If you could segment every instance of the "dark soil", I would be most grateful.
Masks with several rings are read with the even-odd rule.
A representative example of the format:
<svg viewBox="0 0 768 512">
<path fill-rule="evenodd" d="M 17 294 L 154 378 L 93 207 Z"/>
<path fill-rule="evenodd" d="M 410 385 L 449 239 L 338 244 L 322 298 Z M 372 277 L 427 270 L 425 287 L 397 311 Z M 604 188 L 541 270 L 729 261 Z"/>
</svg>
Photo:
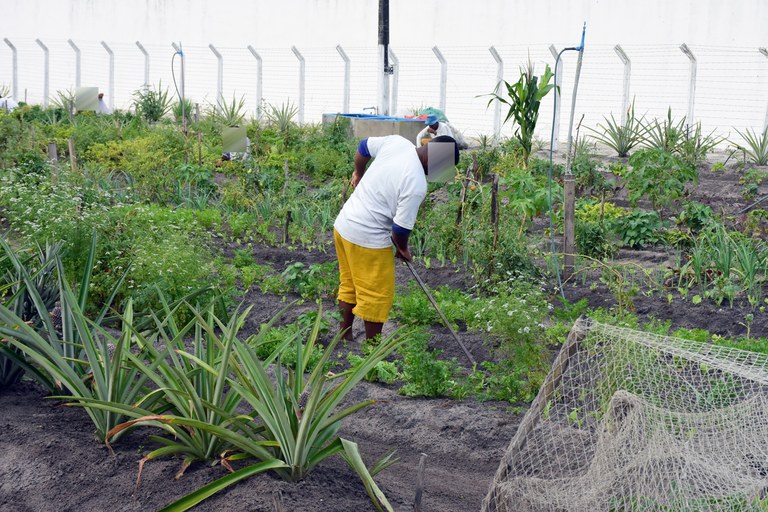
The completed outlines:
<svg viewBox="0 0 768 512">
<path fill-rule="evenodd" d="M 157 459 L 145 465 L 140 488 L 134 492 L 138 460 L 153 448 L 144 431 L 133 431 L 114 447 L 114 455 L 95 440 L 92 425 L 83 410 L 46 399 L 42 390 L 28 381 L 0 394 L 0 511 L 21 512 L 118 510 L 123 511 L 155 510 L 225 474 L 220 466 L 193 465 L 180 480 L 173 480 L 181 460 Z M 419 454 L 427 454 L 423 510 L 445 512 L 478 510 L 505 450 L 523 416 L 505 403 L 406 398 L 398 395 L 394 386 L 360 383 L 350 399 L 376 398 L 376 404 L 346 419 L 341 436 L 358 442 L 363 456 L 370 463 L 394 448 L 400 461 L 377 477 L 380 486 L 396 510 L 413 510 Z M 281 494 L 285 511 L 353 511 L 374 510 L 360 480 L 338 456 L 323 462 L 308 478 L 294 485 L 266 474 L 248 479 L 205 501 L 196 510 L 275 511 L 273 500 Z M 707 300 L 697 305 L 677 297 L 670 304 L 665 294 L 635 296 L 633 306 L 639 317 L 671 321 L 673 327 L 695 327 L 730 336 L 745 334 L 744 318 L 752 309 L 741 303 L 718 306 Z M 730 212 L 747 204 L 739 192 L 737 172 L 714 173 L 704 169 L 700 185 L 692 190 L 691 198 Z M 258 263 L 270 263 L 278 272 L 291 262 L 318 263 L 334 260 L 334 252 L 292 250 L 281 247 L 258 247 L 254 254 Z M 615 298 L 594 274 L 568 282 L 564 291 L 571 302 L 587 297 L 590 307 L 615 307 Z M 242 296 L 243 302 L 254 307 L 244 328 L 245 334 L 256 332 L 261 324 L 285 306 L 284 300 L 255 291 Z M 432 288 L 444 284 L 467 290 L 471 285 L 467 275 L 453 268 L 417 269 Z M 433 326 L 432 346 L 443 350 L 443 356 L 463 362 L 463 353 L 445 327 Z M 663 266 L 670 256 L 665 251 L 622 251 L 618 261 L 632 261 L 641 266 Z M 459 333 L 479 362 L 492 357 L 483 335 Z M 756 314 L 750 330 L 753 336 L 768 336 L 768 315 Z M 295 306 L 286 314 L 287 320 L 315 307 L 312 303 Z M 406 267 L 397 267 L 397 284 L 402 285 L 412 279 Z M 361 324 L 354 329 L 357 340 L 363 337 Z M 230 256 L 234 248 L 224 245 L 221 250 Z M 385 333 L 397 327 L 388 322 Z"/>
</svg>

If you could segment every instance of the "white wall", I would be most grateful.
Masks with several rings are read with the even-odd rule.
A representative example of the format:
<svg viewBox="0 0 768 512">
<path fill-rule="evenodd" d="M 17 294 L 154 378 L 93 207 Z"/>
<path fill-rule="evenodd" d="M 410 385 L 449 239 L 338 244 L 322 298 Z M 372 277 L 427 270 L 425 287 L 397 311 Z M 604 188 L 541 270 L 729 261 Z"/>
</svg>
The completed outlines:
<svg viewBox="0 0 768 512">
<path fill-rule="evenodd" d="M 547 47 L 552 43 L 559 48 L 579 43 L 582 20 L 587 22 L 587 42 L 577 114 L 585 114 L 585 124 L 594 126 L 607 113 L 620 113 L 622 67 L 612 48 L 620 43 L 633 60 L 632 92 L 639 112 L 660 117 L 671 106 L 677 116 L 686 115 L 688 62 L 677 46 L 685 41 L 699 58 L 695 117 L 710 129 L 728 132 L 735 127 L 762 127 L 768 101 L 768 59 L 757 53 L 758 46 L 768 46 L 768 0 L 645 0 L 540 0 L 536 3 L 516 0 L 390 0 L 391 44 L 401 61 L 400 111 L 437 103 L 439 67 L 430 49 L 438 44 L 449 61 L 447 111 L 452 122 L 470 133 L 491 131 L 493 112 L 485 109 L 486 95 L 495 86 L 495 66 L 487 47 L 494 44 L 505 60 L 505 79 L 512 81 L 529 54 L 541 70 L 544 62 L 554 64 Z M 357 111 L 376 102 L 377 0 L 18 0 L 1 0 L 0 36 L 10 39 L 19 49 L 19 85 L 30 101 L 42 101 L 42 53 L 33 40 L 41 38 L 51 49 L 51 93 L 74 86 L 74 56 L 66 41 L 70 37 L 83 49 L 83 85 L 97 85 L 106 90 L 107 56 L 98 41 L 105 40 L 115 49 L 117 82 L 114 101 L 118 107 L 129 107 L 132 93 L 143 81 L 143 60 L 133 42 L 140 40 L 152 54 L 151 81 L 170 85 L 171 41 L 181 41 L 187 51 L 187 95 L 204 104 L 215 98 L 216 62 L 207 45 L 213 42 L 225 55 L 225 95 L 244 94 L 254 109 L 255 60 L 244 48 L 252 44 L 264 58 L 264 98 L 271 103 L 298 100 L 298 64 L 289 47 L 296 44 L 307 59 L 306 121 L 318 121 L 322 112 L 340 109 L 343 66 L 333 47 L 341 43 L 352 59 L 352 111 Z M 566 55 L 564 62 L 563 102 L 569 103 L 575 55 Z M 0 43 L 0 83 L 10 84 L 10 50 Z M 551 125 L 551 105 L 547 102 L 539 120 L 542 131 Z M 561 121 L 567 122 L 567 107 Z"/>
</svg>

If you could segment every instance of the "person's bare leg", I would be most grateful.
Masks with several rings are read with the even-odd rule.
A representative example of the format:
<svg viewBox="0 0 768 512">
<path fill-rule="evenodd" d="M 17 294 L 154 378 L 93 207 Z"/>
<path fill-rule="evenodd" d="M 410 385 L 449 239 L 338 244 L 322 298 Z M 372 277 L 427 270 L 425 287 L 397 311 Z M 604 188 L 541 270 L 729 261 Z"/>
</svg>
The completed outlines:
<svg viewBox="0 0 768 512">
<path fill-rule="evenodd" d="M 366 339 L 371 340 L 377 336 L 381 334 L 383 327 L 383 322 L 376 322 L 364 321 L 365 325 Z"/>
<path fill-rule="evenodd" d="M 353 341 L 352 324 L 353 326 L 354 316 L 352 312 L 355 305 L 347 303 L 348 302 L 339 301 L 339 306 L 342 317 L 340 327 L 340 331 L 342 334 L 342 338 L 348 341 Z"/>
</svg>

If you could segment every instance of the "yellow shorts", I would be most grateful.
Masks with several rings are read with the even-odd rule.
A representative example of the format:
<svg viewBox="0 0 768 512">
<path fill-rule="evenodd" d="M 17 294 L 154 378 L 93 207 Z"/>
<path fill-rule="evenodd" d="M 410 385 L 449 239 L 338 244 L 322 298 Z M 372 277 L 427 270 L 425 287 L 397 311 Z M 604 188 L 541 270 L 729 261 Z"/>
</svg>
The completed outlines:
<svg viewBox="0 0 768 512">
<path fill-rule="evenodd" d="M 355 305 L 352 313 L 366 321 L 383 323 L 387 320 L 393 302 L 395 287 L 395 266 L 393 250 L 391 248 L 375 249 L 365 248 L 347 241 L 334 230 L 334 239 L 340 272 L 340 283 L 337 300 Z"/>
</svg>

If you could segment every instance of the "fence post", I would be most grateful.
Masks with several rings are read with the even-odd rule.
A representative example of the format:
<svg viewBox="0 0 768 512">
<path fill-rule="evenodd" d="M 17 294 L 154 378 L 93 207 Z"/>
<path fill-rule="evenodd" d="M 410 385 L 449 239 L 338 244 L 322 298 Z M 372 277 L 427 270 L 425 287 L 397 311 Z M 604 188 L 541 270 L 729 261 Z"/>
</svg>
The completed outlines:
<svg viewBox="0 0 768 512">
<path fill-rule="evenodd" d="M 689 87 L 689 96 L 688 107 L 687 126 L 693 126 L 694 122 L 694 112 L 695 92 L 697 61 L 689 47 L 684 43 L 680 45 L 680 50 L 689 58 L 690 62 Z"/>
<path fill-rule="evenodd" d="M 257 62 L 257 72 L 256 95 L 257 108 L 256 115 L 257 120 L 261 120 L 262 110 L 262 86 L 263 82 L 262 73 L 262 66 L 263 62 L 261 57 L 255 49 L 250 44 L 247 47 L 252 54 L 255 58 Z"/>
<path fill-rule="evenodd" d="M 75 53 L 75 86 L 80 88 L 81 84 L 81 52 L 79 48 L 72 39 L 68 39 L 68 43 Z"/>
<path fill-rule="evenodd" d="M 12 97 L 13 101 L 18 102 L 18 66 L 17 49 L 8 38 L 4 38 L 4 41 L 10 49 L 12 53 Z"/>
<path fill-rule="evenodd" d="M 432 49 L 433 53 L 434 53 L 441 65 L 440 86 L 440 98 L 439 107 L 444 113 L 446 108 L 446 99 L 447 77 L 447 62 L 442 53 L 436 45 Z"/>
<path fill-rule="evenodd" d="M 617 44 L 614 48 L 615 51 L 624 65 L 623 83 L 622 104 L 621 121 L 623 127 L 626 122 L 630 106 L 630 87 L 631 65 L 631 61 L 621 46 Z"/>
<path fill-rule="evenodd" d="M 220 97 L 223 103 L 223 57 L 213 44 L 209 44 L 209 49 L 213 52 L 217 59 L 217 101 Z"/>
<path fill-rule="evenodd" d="M 305 60 L 304 58 L 296 46 L 292 46 L 291 50 L 299 61 L 299 95 L 298 118 L 298 124 L 303 124 L 304 120 L 305 90 Z"/>
<path fill-rule="evenodd" d="M 763 132 L 765 132 L 768 128 L 768 107 L 766 107 L 766 113 L 764 122 L 763 127 Z M 768 57 L 768 49 L 765 47 L 761 47 L 757 50 L 766 57 Z"/>
<path fill-rule="evenodd" d="M 561 94 L 562 79 L 564 72 L 564 63 L 562 59 L 558 65 L 558 71 L 555 84 L 555 110 L 553 114 L 554 121 L 552 143 L 552 151 L 557 151 L 559 146 L 559 131 L 561 119 L 561 104 L 562 92 Z M 550 45 L 549 49 L 557 64 L 558 51 L 554 45 Z"/>
<path fill-rule="evenodd" d="M 399 71 L 399 59 L 393 51 L 390 45 L 388 48 L 389 54 L 389 59 L 393 70 L 392 77 L 392 81 L 390 99 L 390 115 L 396 115 L 397 111 L 398 97 Z"/>
<path fill-rule="evenodd" d="M 101 44 L 107 52 L 109 56 L 109 83 L 108 87 L 109 105 L 110 110 L 114 110 L 114 54 L 113 50 L 109 47 L 105 41 L 101 41 Z"/>
<path fill-rule="evenodd" d="M 502 85 L 503 79 L 503 61 L 500 55 L 494 46 L 489 47 L 489 51 L 497 64 L 496 83 L 495 94 L 499 96 L 503 95 L 503 89 Z M 498 142 L 500 138 L 501 128 L 502 124 L 501 119 L 501 103 L 498 99 L 494 99 L 494 140 Z"/>
<path fill-rule="evenodd" d="M 49 104 L 49 82 L 50 76 L 49 71 L 49 50 L 47 46 L 38 38 L 36 42 L 41 49 L 43 50 L 44 54 L 44 90 L 43 107 L 47 108 Z"/>
<path fill-rule="evenodd" d="M 150 57 L 144 46 L 142 45 L 140 41 L 136 41 L 135 43 L 144 56 L 144 86 L 147 87 L 149 86 L 150 62 Z"/>
<path fill-rule="evenodd" d="M 342 112 L 349 113 L 350 103 L 350 91 L 351 69 L 351 61 L 340 44 L 336 44 L 336 49 L 344 62 L 344 80 L 343 99 Z"/>
</svg>

